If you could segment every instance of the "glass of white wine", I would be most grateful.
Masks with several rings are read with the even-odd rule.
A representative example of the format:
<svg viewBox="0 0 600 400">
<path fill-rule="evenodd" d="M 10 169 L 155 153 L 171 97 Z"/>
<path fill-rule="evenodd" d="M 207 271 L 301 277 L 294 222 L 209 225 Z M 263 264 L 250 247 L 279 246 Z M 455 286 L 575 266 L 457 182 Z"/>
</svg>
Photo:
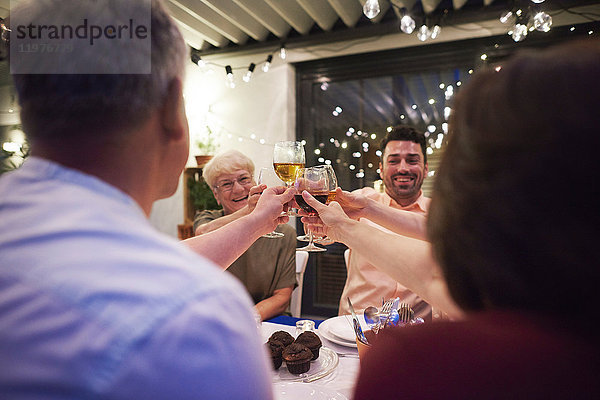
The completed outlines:
<svg viewBox="0 0 600 400">
<path fill-rule="evenodd" d="M 259 170 L 258 181 L 258 185 L 264 184 L 268 187 L 283 186 L 283 182 L 282 182 L 271 168 L 262 168 Z M 273 231 L 261 236 L 268 238 L 279 238 L 284 236 L 284 234 L 273 229 Z"/>
<path fill-rule="evenodd" d="M 292 186 L 296 178 L 296 173 L 300 168 L 304 168 L 305 164 L 305 152 L 303 142 L 295 141 L 282 141 L 275 144 L 273 154 L 273 167 L 275 172 L 284 183 L 288 187 Z M 297 216 L 296 212 L 290 209 L 288 211 L 288 215 L 293 216 Z"/>
</svg>

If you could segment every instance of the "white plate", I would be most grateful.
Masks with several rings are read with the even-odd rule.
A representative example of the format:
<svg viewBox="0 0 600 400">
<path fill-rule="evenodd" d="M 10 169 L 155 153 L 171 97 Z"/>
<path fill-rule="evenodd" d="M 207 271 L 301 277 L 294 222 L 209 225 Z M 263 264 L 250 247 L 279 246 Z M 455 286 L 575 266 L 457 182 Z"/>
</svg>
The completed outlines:
<svg viewBox="0 0 600 400">
<path fill-rule="evenodd" d="M 274 371 L 273 372 L 273 382 L 286 381 L 313 382 L 329 374 L 337 367 L 339 360 L 337 353 L 330 349 L 325 347 L 320 347 L 319 356 L 316 360 L 311 361 L 310 368 L 308 372 L 298 375 L 289 373 L 284 360 L 281 367 Z"/>
<path fill-rule="evenodd" d="M 342 394 L 331 389 L 321 386 L 296 382 L 280 382 L 274 384 L 274 396 L 275 400 L 301 399 L 324 400 L 348 400 L 348 398 Z"/>
<path fill-rule="evenodd" d="M 323 336 L 334 343 L 352 347 L 356 347 L 354 330 L 352 324 L 352 317 L 349 315 L 343 315 L 341 316 L 333 317 L 326 320 L 321 323 L 318 330 L 323 333 Z M 360 323 L 363 330 L 367 329 L 366 324 L 362 315 L 357 315 Z"/>
<path fill-rule="evenodd" d="M 329 332 L 339 338 L 348 342 L 355 342 L 355 333 L 353 327 L 352 317 L 349 315 L 341 315 L 343 316 L 334 317 L 327 320 L 327 327 Z"/>
<path fill-rule="evenodd" d="M 331 342 L 339 345 L 348 347 L 357 348 L 355 341 L 351 342 L 348 342 L 337 337 L 328 331 L 326 326 L 322 328 L 323 322 L 319 327 L 317 331 L 318 334 L 323 338 Z"/>
</svg>

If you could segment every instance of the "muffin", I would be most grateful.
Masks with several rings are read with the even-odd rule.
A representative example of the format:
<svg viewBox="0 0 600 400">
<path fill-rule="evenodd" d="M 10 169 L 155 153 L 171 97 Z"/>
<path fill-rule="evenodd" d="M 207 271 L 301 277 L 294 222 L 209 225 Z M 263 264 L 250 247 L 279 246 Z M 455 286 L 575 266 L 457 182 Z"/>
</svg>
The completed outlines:
<svg viewBox="0 0 600 400">
<path fill-rule="evenodd" d="M 270 340 L 266 343 L 267 351 L 271 358 L 273 363 L 273 368 L 276 370 L 281 366 L 282 362 L 282 353 L 285 346 L 281 342 L 274 340 Z"/>
<path fill-rule="evenodd" d="M 294 339 L 292 335 L 285 331 L 279 331 L 275 332 L 270 336 L 269 341 L 272 340 L 281 342 L 284 346 L 287 346 L 294 342 Z"/>
<path fill-rule="evenodd" d="M 322 343 L 319 337 L 313 332 L 309 331 L 305 331 L 296 338 L 295 342 L 303 345 L 309 348 L 313 355 L 312 360 L 316 360 L 319 356 L 319 351 L 322 346 Z"/>
<path fill-rule="evenodd" d="M 298 343 L 292 343 L 283 350 L 282 356 L 286 363 L 289 372 L 293 374 L 301 374 L 309 371 L 310 367 L 310 362 L 313 356 L 313 355 L 310 349 L 303 345 Z"/>
</svg>

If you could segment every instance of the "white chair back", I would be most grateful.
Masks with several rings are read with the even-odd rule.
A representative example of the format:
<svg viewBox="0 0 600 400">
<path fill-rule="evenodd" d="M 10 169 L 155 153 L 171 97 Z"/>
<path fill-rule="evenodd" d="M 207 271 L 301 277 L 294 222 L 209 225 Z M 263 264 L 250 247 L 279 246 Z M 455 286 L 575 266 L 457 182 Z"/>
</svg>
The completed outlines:
<svg viewBox="0 0 600 400">
<path fill-rule="evenodd" d="M 308 251 L 296 251 L 296 273 L 297 287 L 293 291 L 291 298 L 290 307 L 290 311 L 293 317 L 299 318 L 301 315 L 302 293 L 304 274 L 306 267 L 309 255 Z"/>
</svg>

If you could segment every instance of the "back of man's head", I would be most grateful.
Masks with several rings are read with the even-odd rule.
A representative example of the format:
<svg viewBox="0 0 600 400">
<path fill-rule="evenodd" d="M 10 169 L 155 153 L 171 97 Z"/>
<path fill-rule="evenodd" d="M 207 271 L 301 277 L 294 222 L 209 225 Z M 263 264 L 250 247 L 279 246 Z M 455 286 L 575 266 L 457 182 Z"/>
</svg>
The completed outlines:
<svg viewBox="0 0 600 400">
<path fill-rule="evenodd" d="M 11 66 L 19 98 L 23 126 L 33 147 L 38 143 L 58 147 L 76 144 L 102 144 L 118 141 L 113 135 L 134 129 L 145 121 L 164 99 L 170 82 L 176 77 L 182 78 L 187 51 L 181 35 L 174 22 L 169 16 L 160 0 L 83 0 L 75 2 L 60 0 L 22 0 L 11 12 Z M 27 58 L 17 52 L 18 41 L 40 49 L 39 36 L 47 37 L 44 48 L 57 54 L 39 54 L 34 58 Z"/>
</svg>

